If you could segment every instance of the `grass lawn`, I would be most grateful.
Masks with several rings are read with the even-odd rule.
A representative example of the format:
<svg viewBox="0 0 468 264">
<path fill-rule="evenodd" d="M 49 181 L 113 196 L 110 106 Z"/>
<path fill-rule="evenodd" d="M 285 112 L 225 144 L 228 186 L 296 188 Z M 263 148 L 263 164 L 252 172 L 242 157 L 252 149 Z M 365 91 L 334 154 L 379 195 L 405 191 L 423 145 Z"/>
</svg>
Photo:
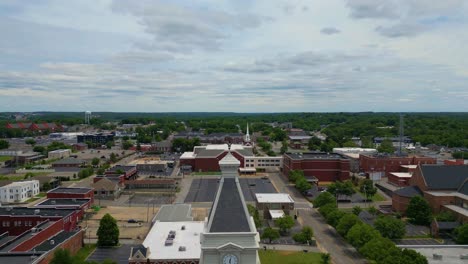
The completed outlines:
<svg viewBox="0 0 468 264">
<path fill-rule="evenodd" d="M 12 159 L 12 157 L 10 156 L 0 156 L 0 162 L 2 162 Z"/>
<path fill-rule="evenodd" d="M 269 250 L 263 251 L 265 250 L 259 250 L 260 259 L 262 263 L 275 264 L 319 264 L 321 257 L 320 253 L 310 253 L 312 252 L 307 253 L 294 251 L 283 251 Z"/>
<path fill-rule="evenodd" d="M 92 252 L 96 249 L 96 244 L 86 244 L 79 250 L 75 256 L 79 259 L 83 261 L 87 259 Z"/>
<path fill-rule="evenodd" d="M 37 197 L 45 197 L 46 196 L 46 192 L 40 192 L 40 193 L 35 196 Z"/>
</svg>

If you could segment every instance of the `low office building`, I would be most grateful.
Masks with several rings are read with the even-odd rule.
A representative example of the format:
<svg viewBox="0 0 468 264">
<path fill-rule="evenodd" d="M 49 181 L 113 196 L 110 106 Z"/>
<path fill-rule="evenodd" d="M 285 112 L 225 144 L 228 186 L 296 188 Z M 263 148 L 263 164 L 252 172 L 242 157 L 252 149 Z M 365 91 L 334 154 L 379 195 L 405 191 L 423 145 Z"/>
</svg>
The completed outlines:
<svg viewBox="0 0 468 264">
<path fill-rule="evenodd" d="M 48 152 L 48 158 L 51 159 L 60 159 L 70 157 L 71 153 L 71 150 L 69 149 L 60 149 L 56 150 Z"/>
<path fill-rule="evenodd" d="M 76 254 L 83 244 L 83 236 L 84 232 L 76 226 L 75 210 L 40 209 L 34 208 L 7 207 L 5 208 L 0 208 L 0 263 L 31 264 L 46 264 L 50 262 L 53 257 L 55 251 L 60 248 L 69 250 L 71 254 Z"/>
<path fill-rule="evenodd" d="M 122 187 L 118 182 L 114 181 L 111 180 L 106 177 L 104 177 L 104 178 L 95 183 L 91 184 L 94 189 L 94 194 L 95 198 L 102 199 L 117 199 L 120 195 L 123 188 Z"/>
<path fill-rule="evenodd" d="M 342 155 L 333 153 L 310 152 L 306 153 L 285 153 L 283 156 L 283 174 L 287 179 L 289 176 L 289 172 L 293 170 L 299 170 L 304 172 L 305 178 L 311 182 L 325 182 L 344 181 L 350 178 L 350 160 Z"/>
<path fill-rule="evenodd" d="M 77 143 L 85 143 L 90 142 L 94 144 L 97 144 L 104 145 L 109 142 L 112 142 L 114 139 L 114 134 L 102 133 L 99 133 L 95 134 L 91 134 L 77 135 Z"/>
<path fill-rule="evenodd" d="M 105 171 L 105 175 L 124 175 L 125 180 L 132 180 L 137 178 L 137 167 L 133 165 L 134 166 L 129 166 L 117 165 Z"/>
<path fill-rule="evenodd" d="M 90 198 L 81 199 L 77 199 L 73 198 L 73 199 L 62 198 L 60 199 L 47 199 L 34 206 L 36 208 L 41 208 L 48 209 L 46 208 L 61 209 L 73 209 L 77 210 L 76 216 L 80 219 L 82 219 L 86 210 L 90 208 L 92 206 L 92 202 Z"/>
<path fill-rule="evenodd" d="M 360 148 L 350 147 L 348 148 L 333 148 L 333 153 L 341 154 L 342 155 L 350 159 L 350 171 L 355 173 L 359 172 L 359 159 L 360 155 L 365 154 L 370 154 L 370 155 L 374 154 L 378 152 L 376 149 L 370 148 Z"/>
<path fill-rule="evenodd" d="M 32 180 L 30 181 L 14 182 L 4 186 L 0 187 L 0 203 L 19 203 L 24 202 L 29 199 L 39 194 L 40 188 L 38 180 Z"/>
<path fill-rule="evenodd" d="M 58 198 L 83 199 L 89 198 L 91 199 L 91 203 L 93 203 L 94 199 L 94 190 L 91 188 L 86 188 L 82 187 L 78 188 L 64 187 L 58 187 L 47 192 L 47 199 Z"/>
<path fill-rule="evenodd" d="M 185 152 L 180 158 L 180 164 L 184 169 L 188 167 L 193 171 L 198 172 L 220 171 L 219 161 L 227 155 L 228 151 L 228 144 L 217 144 L 219 145 L 195 146 L 193 152 Z M 280 156 L 276 157 L 266 157 L 255 156 L 252 151 L 252 147 L 238 144 L 231 144 L 231 153 L 240 163 L 239 171 L 242 173 L 255 173 L 259 169 L 271 169 L 280 168 L 282 165 L 283 157 Z"/>
<path fill-rule="evenodd" d="M 72 149 L 76 151 L 83 151 L 88 149 L 88 145 L 84 143 L 77 143 L 72 145 Z"/>
<path fill-rule="evenodd" d="M 436 214 L 442 211 L 446 211 L 451 212 L 457 216 L 457 220 L 464 223 L 468 222 L 468 166 L 432 165 L 420 165 L 412 176 L 409 182 L 409 186 L 396 190 L 392 196 L 392 209 L 396 211 L 404 213 L 412 197 L 417 196 L 422 196 L 430 204 L 432 211 Z"/>
<path fill-rule="evenodd" d="M 283 216 L 284 215 L 289 215 L 294 209 L 294 201 L 289 194 L 283 193 L 255 193 L 256 199 L 256 208 L 258 209 L 260 216 L 266 219 L 275 219 Z"/>
<path fill-rule="evenodd" d="M 171 160 L 171 162 L 163 160 L 159 160 L 161 159 L 157 157 L 146 157 L 148 158 L 143 158 L 135 160 L 128 164 L 133 165 L 135 165 L 138 172 L 139 173 L 156 175 L 157 174 L 163 174 L 167 171 L 169 166 L 168 165 L 169 163 L 173 163 Z"/>
<path fill-rule="evenodd" d="M 75 158 L 66 158 L 55 161 L 51 164 L 53 168 L 78 168 L 86 165 L 86 162 L 83 160 Z"/>
<path fill-rule="evenodd" d="M 205 222 L 201 221 L 194 221 L 164 222 L 156 221 L 144 241 L 143 244 L 132 248 L 129 259 L 129 264 L 145 263 L 160 264 L 196 264 L 200 263 L 201 250 L 200 237 L 204 229 Z"/>
<path fill-rule="evenodd" d="M 288 138 L 290 147 L 296 149 L 301 149 L 308 146 L 308 143 L 311 138 L 311 136 L 309 135 L 289 135 Z"/>
<path fill-rule="evenodd" d="M 436 164 L 437 160 L 435 158 L 423 156 L 404 156 L 406 155 L 398 156 L 389 154 L 381 153 L 377 153 L 375 154 L 360 154 L 359 161 L 360 171 L 367 173 L 371 179 L 378 180 L 383 177 L 388 177 L 389 173 L 393 172 L 397 172 L 401 171 L 401 165 L 413 165 L 432 164 Z"/>
</svg>

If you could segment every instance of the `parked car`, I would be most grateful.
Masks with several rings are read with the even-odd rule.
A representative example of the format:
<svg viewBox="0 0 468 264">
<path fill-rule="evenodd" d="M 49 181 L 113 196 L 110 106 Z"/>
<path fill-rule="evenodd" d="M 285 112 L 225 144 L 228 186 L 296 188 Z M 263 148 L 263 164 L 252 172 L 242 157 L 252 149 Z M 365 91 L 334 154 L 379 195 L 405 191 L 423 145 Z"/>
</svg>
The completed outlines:
<svg viewBox="0 0 468 264">
<path fill-rule="evenodd" d="M 129 218 L 128 223 L 138 223 L 138 221 L 134 219 L 130 219 Z"/>
</svg>

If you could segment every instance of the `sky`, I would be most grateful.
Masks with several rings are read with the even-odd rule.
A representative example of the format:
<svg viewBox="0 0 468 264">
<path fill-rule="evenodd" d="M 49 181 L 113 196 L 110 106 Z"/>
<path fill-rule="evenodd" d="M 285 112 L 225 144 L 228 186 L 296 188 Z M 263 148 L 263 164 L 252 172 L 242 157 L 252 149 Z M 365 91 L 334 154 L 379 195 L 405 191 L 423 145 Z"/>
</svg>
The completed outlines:
<svg viewBox="0 0 468 264">
<path fill-rule="evenodd" d="M 180 112 L 251 112 L 422 111 L 468 111 L 468 0 L 321 0 L 311 1 L 289 0 L 284 1 L 214 0 L 183 1 L 179 0 L 1 0 L 0 5 L 0 111 L 16 112 L 43 111 Z"/>
</svg>

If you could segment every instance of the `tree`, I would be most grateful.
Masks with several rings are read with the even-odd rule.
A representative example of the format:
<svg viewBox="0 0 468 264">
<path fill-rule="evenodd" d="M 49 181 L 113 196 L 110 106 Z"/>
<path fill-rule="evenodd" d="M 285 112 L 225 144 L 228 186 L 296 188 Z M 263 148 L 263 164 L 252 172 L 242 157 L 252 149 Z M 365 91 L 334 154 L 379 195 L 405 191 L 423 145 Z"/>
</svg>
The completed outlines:
<svg viewBox="0 0 468 264">
<path fill-rule="evenodd" d="M 300 178 L 306 177 L 304 176 L 304 172 L 299 170 L 292 170 L 290 171 L 289 172 L 289 181 L 293 182 L 294 183 Z"/>
<path fill-rule="evenodd" d="M 262 225 L 262 223 L 259 214 L 258 210 L 253 206 L 249 204 L 247 205 L 249 213 L 252 217 L 253 217 L 256 228 L 260 228 Z"/>
<path fill-rule="evenodd" d="M 357 216 L 353 214 L 347 213 L 340 219 L 336 228 L 337 232 L 342 236 L 345 237 L 349 230 L 356 224 L 360 222 L 360 220 Z"/>
<path fill-rule="evenodd" d="M 297 233 L 293 235 L 293 239 L 297 242 L 304 244 L 311 240 L 313 235 L 313 231 L 311 227 L 307 226 L 306 226 L 302 228 L 301 232 Z"/>
<path fill-rule="evenodd" d="M 282 146 L 280 150 L 280 153 L 283 154 L 287 152 L 288 150 L 288 144 L 286 140 L 283 140 L 282 142 Z"/>
<path fill-rule="evenodd" d="M 360 187 L 360 192 L 364 193 L 366 197 L 367 200 L 369 200 L 377 193 L 377 189 L 374 185 L 373 181 L 369 179 L 367 179 L 363 181 Z"/>
<path fill-rule="evenodd" d="M 428 261 L 426 257 L 412 249 L 405 249 L 407 248 L 403 249 L 401 253 L 402 257 L 402 261 L 398 262 L 399 263 L 403 263 L 422 264 L 428 264 Z"/>
<path fill-rule="evenodd" d="M 51 189 L 51 184 L 49 182 L 45 182 L 42 186 L 42 191 L 47 191 Z"/>
<path fill-rule="evenodd" d="M 289 229 L 291 229 L 294 225 L 295 224 L 294 220 L 291 216 L 287 215 L 284 216 L 275 220 L 275 224 L 280 228 L 280 232 L 283 234 L 284 234 L 288 233 Z"/>
<path fill-rule="evenodd" d="M 315 136 L 313 136 L 309 139 L 308 146 L 309 150 L 318 150 L 320 147 L 321 143 L 322 143 L 320 139 Z"/>
<path fill-rule="evenodd" d="M 327 192 L 323 192 L 315 198 L 313 202 L 314 207 L 318 208 L 324 205 L 331 203 L 336 204 L 336 200 L 334 196 L 331 193 Z"/>
<path fill-rule="evenodd" d="M 25 142 L 26 144 L 34 146 L 36 143 L 36 141 L 34 139 L 30 138 L 28 139 L 26 139 Z"/>
<path fill-rule="evenodd" d="M 328 187 L 327 191 L 331 193 L 336 196 L 342 195 L 349 196 L 353 195 L 356 191 L 355 192 L 354 187 L 351 181 L 347 181 L 343 182 L 338 181 L 338 182 L 333 183 Z"/>
<path fill-rule="evenodd" d="M 97 232 L 98 239 L 97 244 L 99 247 L 114 246 L 118 245 L 119 241 L 119 229 L 116 221 L 111 215 L 107 213 L 103 217 L 100 221 L 100 224 L 98 229 Z"/>
<path fill-rule="evenodd" d="M 414 196 L 416 197 L 411 198 L 410 202 L 407 208 L 406 213 L 407 217 L 410 218 L 410 221 L 415 224 L 420 225 L 428 225 L 431 223 L 432 217 L 432 212 L 429 204 L 423 197 L 419 196 Z"/>
<path fill-rule="evenodd" d="M 362 211 L 362 208 L 359 206 L 354 206 L 352 209 L 352 213 L 358 216 Z"/>
<path fill-rule="evenodd" d="M 362 223 L 358 223 L 351 227 L 348 232 L 346 236 L 347 241 L 356 248 L 358 249 L 374 238 L 380 236 L 379 232 L 373 228 L 369 225 Z"/>
<path fill-rule="evenodd" d="M 34 152 L 45 153 L 46 148 L 42 146 L 34 146 L 33 150 Z"/>
<path fill-rule="evenodd" d="M 1 139 L 0 140 L 0 149 L 5 149 L 9 148 L 10 145 L 8 141 Z"/>
<path fill-rule="evenodd" d="M 384 153 L 394 153 L 395 151 L 395 149 L 391 140 L 387 139 L 384 139 L 386 140 L 383 140 L 379 147 L 377 149 L 379 152 Z"/>
<path fill-rule="evenodd" d="M 330 264 L 331 262 L 331 257 L 329 253 L 321 253 L 321 258 L 320 263 L 323 264 Z"/>
<path fill-rule="evenodd" d="M 114 142 L 112 141 L 108 141 L 106 144 L 106 148 L 111 149 L 112 147 L 113 145 L 114 147 Z"/>
<path fill-rule="evenodd" d="M 334 211 L 338 210 L 337 207 L 336 203 L 330 203 L 325 205 L 324 205 L 319 208 L 319 213 L 324 216 L 325 220 L 327 218 L 329 214 L 333 213 Z"/>
<path fill-rule="evenodd" d="M 126 140 L 122 142 L 122 148 L 125 150 L 131 149 L 130 148 L 134 145 L 128 140 Z"/>
<path fill-rule="evenodd" d="M 117 161 L 117 157 L 115 153 L 112 152 L 110 155 L 110 160 L 113 164 L 114 163 Z"/>
<path fill-rule="evenodd" d="M 272 241 L 278 239 L 280 236 L 280 234 L 278 230 L 270 227 L 268 227 L 264 229 L 261 237 L 263 239 L 268 239 L 270 244 Z"/>
<path fill-rule="evenodd" d="M 454 230 L 454 232 L 456 239 L 455 238 L 456 243 L 461 244 L 468 244 L 468 223 L 466 223 L 458 227 Z"/>
<path fill-rule="evenodd" d="M 96 157 L 92 159 L 92 165 L 94 166 L 98 166 L 100 162 L 100 159 Z"/>
<path fill-rule="evenodd" d="M 400 251 L 391 240 L 379 236 L 372 239 L 359 249 L 359 252 L 365 257 L 375 261 L 379 264 L 383 260 L 389 256 L 396 256 L 400 255 Z"/>
<path fill-rule="evenodd" d="M 312 188 L 312 185 L 303 177 L 296 180 L 296 182 L 295 187 L 302 193 L 303 193 Z"/>
<path fill-rule="evenodd" d="M 341 211 L 337 209 L 327 214 L 326 219 L 327 223 L 332 226 L 335 227 L 338 225 L 339 221 L 345 214 L 345 212 Z M 323 206 L 322 208 L 324 208 Z"/>
<path fill-rule="evenodd" d="M 60 264 L 69 263 L 73 263 L 73 259 L 69 251 L 70 250 L 60 248 L 55 251 L 52 259 L 50 262 L 50 264 Z"/>
<path fill-rule="evenodd" d="M 383 216 L 385 217 L 380 217 L 375 220 L 374 225 L 375 229 L 379 231 L 382 236 L 391 239 L 400 239 L 404 236 L 406 231 L 405 227 L 405 223 L 401 220 L 390 216 Z"/>
</svg>

